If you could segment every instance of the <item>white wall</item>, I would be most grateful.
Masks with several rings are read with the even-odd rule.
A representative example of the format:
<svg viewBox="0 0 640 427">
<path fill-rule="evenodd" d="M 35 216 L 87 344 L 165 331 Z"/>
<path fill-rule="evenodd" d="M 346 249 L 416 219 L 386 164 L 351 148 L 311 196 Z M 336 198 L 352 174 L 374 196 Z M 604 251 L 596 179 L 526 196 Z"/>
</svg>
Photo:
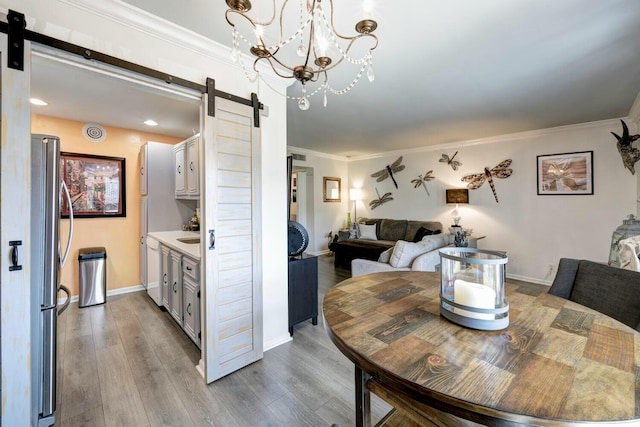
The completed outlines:
<svg viewBox="0 0 640 427">
<path fill-rule="evenodd" d="M 98 2 L 90 0 L 3 0 L 1 7 L 24 13 L 27 18 L 27 28 L 73 43 L 202 84 L 208 76 L 216 79 L 216 88 L 246 98 L 253 92 L 257 93 L 261 102 L 268 106 L 269 116 L 261 119 L 262 137 L 262 187 L 263 191 L 262 224 L 263 296 L 264 348 L 268 349 L 289 339 L 287 314 L 286 203 L 286 142 L 286 107 L 285 88 L 280 82 L 270 82 L 280 93 L 275 92 L 263 84 L 250 83 L 239 68 L 229 59 L 229 49 L 216 44 L 167 22 L 160 22 L 152 16 L 132 10 L 125 4 L 116 0 L 105 0 Z"/>
<path fill-rule="evenodd" d="M 353 203 L 349 201 L 348 170 L 347 158 L 332 156 L 295 147 L 288 147 L 288 153 L 306 154 L 306 161 L 294 160 L 294 167 L 308 167 L 313 168 L 313 215 L 309 215 L 314 223 L 308 226 L 304 224 L 309 233 L 309 244 L 307 252 L 316 256 L 327 252 L 329 240 L 326 235 L 331 231 L 335 234 L 343 225 L 346 220 L 348 210 L 352 211 Z M 341 179 L 341 202 L 323 202 L 323 177 L 337 177 Z"/>
<path fill-rule="evenodd" d="M 444 203 L 445 188 L 462 188 L 466 185 L 459 179 L 464 175 L 481 172 L 485 166 L 491 168 L 506 159 L 512 159 L 513 175 L 507 179 L 494 179 L 500 203 L 496 203 L 487 182 L 479 189 L 470 191 L 470 204 L 461 208 L 461 225 L 473 228 L 475 234 L 487 235 L 479 244 L 480 248 L 506 250 L 509 257 L 508 272 L 511 277 L 546 283 L 552 281 L 559 258 L 568 257 L 607 261 L 611 234 L 628 214 L 636 212 L 637 180 L 623 166 L 610 130 L 619 133 L 621 128 L 619 120 L 599 122 L 511 135 L 453 145 L 444 149 L 406 151 L 386 154 L 382 157 L 350 161 L 349 166 L 350 186 L 362 186 L 364 202 L 358 206 L 358 216 L 438 220 L 446 227 L 452 224 L 450 213 L 453 208 Z M 594 151 L 594 195 L 568 196 L 538 196 L 536 186 L 536 155 L 577 151 Z M 389 179 L 378 184 L 370 175 L 396 159 L 402 153 L 406 169 L 396 176 L 400 188 L 396 190 Z M 428 197 L 422 188 L 415 189 L 410 181 L 431 169 L 436 179 L 427 184 L 432 196 Z M 367 205 L 375 194 L 375 186 L 382 193 L 390 191 L 394 200 L 371 211 Z M 438 160 L 444 152 L 450 156 L 459 151 L 458 158 L 463 164 L 456 172 Z M 548 272 L 551 265 L 554 269 L 553 273 Z"/>
</svg>

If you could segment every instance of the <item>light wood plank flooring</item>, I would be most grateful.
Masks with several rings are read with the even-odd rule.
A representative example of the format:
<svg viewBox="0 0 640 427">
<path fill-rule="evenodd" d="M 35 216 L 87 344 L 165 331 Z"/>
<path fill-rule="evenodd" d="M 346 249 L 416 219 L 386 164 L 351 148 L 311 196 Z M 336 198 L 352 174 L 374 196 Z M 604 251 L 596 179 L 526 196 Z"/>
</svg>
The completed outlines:
<svg viewBox="0 0 640 427">
<path fill-rule="evenodd" d="M 207 386 L 195 369 L 200 353 L 168 314 L 161 311 L 142 291 L 112 298 L 104 305 L 79 309 L 75 303 L 60 317 L 58 328 L 58 426 L 323 426 L 338 424 L 342 427 L 354 425 L 354 404 L 353 365 L 330 342 L 320 320 L 316 327 L 308 321 L 295 326 L 293 341 L 266 352 L 263 359 Z M 319 259 L 319 305 L 329 287 L 351 276 L 348 271 L 334 270 L 332 257 L 322 255 Z M 372 402 L 374 420 L 379 420 L 391 408 L 373 395 Z"/>
</svg>

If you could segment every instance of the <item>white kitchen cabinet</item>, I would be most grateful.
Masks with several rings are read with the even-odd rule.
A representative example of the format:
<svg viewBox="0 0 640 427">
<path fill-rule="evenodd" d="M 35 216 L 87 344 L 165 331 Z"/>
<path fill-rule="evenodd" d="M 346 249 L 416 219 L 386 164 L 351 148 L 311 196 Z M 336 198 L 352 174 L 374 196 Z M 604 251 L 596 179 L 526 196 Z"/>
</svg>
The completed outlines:
<svg viewBox="0 0 640 427">
<path fill-rule="evenodd" d="M 139 170 L 139 180 L 140 192 L 141 196 L 147 195 L 147 171 L 148 145 L 146 144 L 141 147 L 139 155 L 139 163 L 140 161 Z"/>
<path fill-rule="evenodd" d="M 198 197 L 200 192 L 199 189 L 199 137 L 196 136 L 186 141 L 186 159 L 185 163 L 187 171 L 187 195 Z"/>
<path fill-rule="evenodd" d="M 175 195 L 176 199 L 187 195 L 186 188 L 186 182 L 187 176 L 185 172 L 185 158 L 186 160 L 185 149 L 186 147 L 184 141 L 183 143 L 177 144 L 174 148 L 175 159 L 174 166 Z"/>
<path fill-rule="evenodd" d="M 147 226 L 148 204 L 147 197 L 143 196 L 140 200 L 139 234 L 139 241 L 140 279 L 143 286 L 147 287 L 147 264 L 146 241 L 146 236 L 148 232 Z"/>
<path fill-rule="evenodd" d="M 161 289 L 162 305 L 170 311 L 170 288 L 171 272 L 170 270 L 171 266 L 171 262 L 170 249 L 164 246 L 161 246 L 161 269 L 162 275 L 160 283 Z"/>
<path fill-rule="evenodd" d="M 175 191 L 175 197 L 179 199 L 198 199 L 200 194 L 199 185 L 199 134 L 194 136 L 176 145 L 174 149 L 175 157 L 174 169 Z"/>
<path fill-rule="evenodd" d="M 170 253 L 170 278 L 171 276 L 169 291 L 169 311 L 171 315 L 181 327 L 183 324 L 183 316 L 182 285 L 182 254 L 172 250 Z"/>
<path fill-rule="evenodd" d="M 190 277 L 185 274 L 183 277 L 183 328 L 186 334 L 193 340 L 196 345 L 200 346 L 200 299 L 199 284 L 195 283 Z"/>
</svg>

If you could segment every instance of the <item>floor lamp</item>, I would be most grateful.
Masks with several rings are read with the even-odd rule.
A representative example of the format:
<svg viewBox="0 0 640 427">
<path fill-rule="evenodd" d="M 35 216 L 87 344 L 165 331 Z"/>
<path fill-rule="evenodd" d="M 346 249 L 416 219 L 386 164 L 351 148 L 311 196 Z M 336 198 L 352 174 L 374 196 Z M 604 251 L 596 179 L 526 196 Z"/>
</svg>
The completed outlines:
<svg viewBox="0 0 640 427">
<path fill-rule="evenodd" d="M 354 203 L 354 222 L 357 222 L 356 206 L 357 202 L 361 200 L 362 198 L 362 192 L 360 188 L 351 188 L 349 194 L 350 194 L 350 198 Z"/>
</svg>

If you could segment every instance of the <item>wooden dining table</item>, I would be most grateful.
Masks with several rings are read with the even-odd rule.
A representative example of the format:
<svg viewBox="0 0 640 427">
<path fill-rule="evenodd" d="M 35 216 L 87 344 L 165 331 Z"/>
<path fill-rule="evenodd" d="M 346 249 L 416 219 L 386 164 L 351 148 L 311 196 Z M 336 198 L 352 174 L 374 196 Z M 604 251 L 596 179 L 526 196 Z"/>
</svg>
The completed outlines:
<svg viewBox="0 0 640 427">
<path fill-rule="evenodd" d="M 640 333 L 605 315 L 570 301 L 508 281 L 505 285 L 510 308 L 510 325 L 502 331 L 481 331 L 459 326 L 440 316 L 440 274 L 428 272 L 390 272 L 365 275 L 345 280 L 327 292 L 323 304 L 325 328 L 332 341 L 355 366 L 356 426 L 371 426 L 370 393 L 378 395 L 394 408 L 379 425 L 537 425 L 640 425 Z"/>
</svg>

